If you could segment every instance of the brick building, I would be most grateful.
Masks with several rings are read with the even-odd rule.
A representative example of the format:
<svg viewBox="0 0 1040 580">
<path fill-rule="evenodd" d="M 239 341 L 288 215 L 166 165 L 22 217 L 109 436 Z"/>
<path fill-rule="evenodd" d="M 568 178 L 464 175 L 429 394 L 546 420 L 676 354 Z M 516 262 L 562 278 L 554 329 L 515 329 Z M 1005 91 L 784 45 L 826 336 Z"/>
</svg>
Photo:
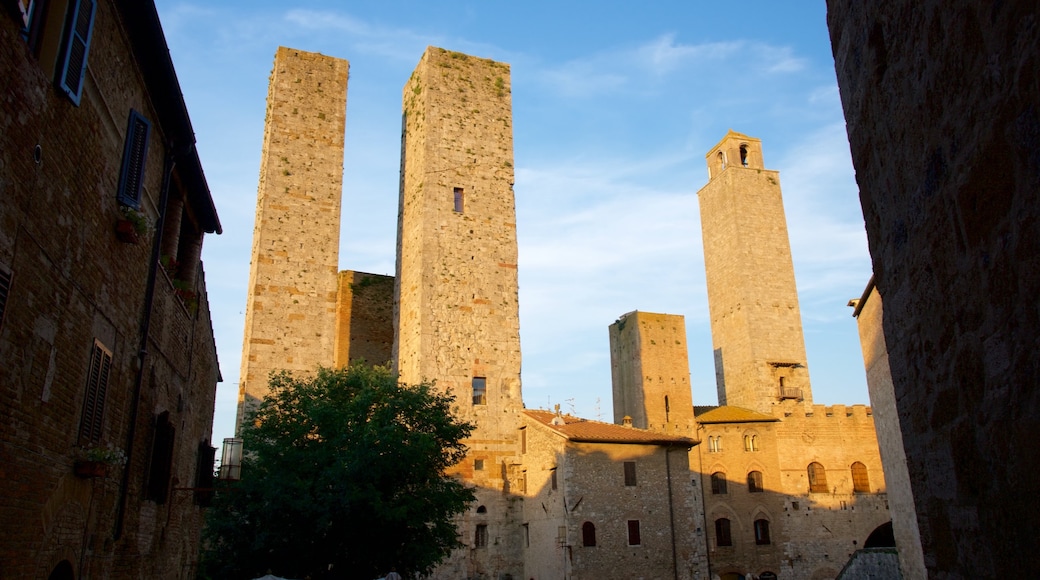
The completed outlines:
<svg viewBox="0 0 1040 580">
<path fill-rule="evenodd" d="M 5 80 L 0 111 L 0 362 L 0 458 L 0 576 L 14 578 L 193 578 L 205 495 L 189 489 L 211 487 L 213 452 L 210 441 L 216 383 L 220 378 L 200 257 L 204 233 L 220 233 L 221 228 L 194 145 L 194 136 L 153 3 L 110 0 L 4 1 L 0 24 L 0 77 Z"/>
</svg>

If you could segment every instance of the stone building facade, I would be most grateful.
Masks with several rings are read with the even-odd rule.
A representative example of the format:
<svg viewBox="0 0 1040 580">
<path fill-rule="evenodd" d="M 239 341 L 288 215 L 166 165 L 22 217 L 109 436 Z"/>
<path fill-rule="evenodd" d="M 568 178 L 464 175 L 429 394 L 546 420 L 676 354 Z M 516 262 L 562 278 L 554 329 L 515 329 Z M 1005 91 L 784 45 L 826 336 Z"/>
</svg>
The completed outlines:
<svg viewBox="0 0 1040 580">
<path fill-rule="evenodd" d="M 153 2 L 71 1 L 4 2 L 0 22 L 0 76 L 5 82 L 0 108 L 0 362 L 0 458 L 0 576 L 7 578 L 193 578 L 207 488 L 212 488 L 213 452 L 210 442 L 216 383 L 220 378 L 200 255 L 204 233 L 220 233 L 221 228 L 194 145 L 194 136 Z"/>
<path fill-rule="evenodd" d="M 1036 203 L 1040 185 L 1040 40 L 1035 3 L 1021 0 L 995 3 L 907 1 L 868 4 L 844 0 L 827 0 L 827 16 L 837 76 L 865 222 L 877 293 L 882 298 L 884 339 L 928 578 L 942 579 L 1012 577 L 1033 574 L 1040 566 L 1040 555 L 1032 529 L 1040 517 L 1040 480 L 1034 443 L 1040 434 L 1040 392 L 1037 381 L 1040 316 L 1035 299 L 1040 291 L 1040 204 Z"/>
<path fill-rule="evenodd" d="M 275 312 L 262 305 L 273 326 L 264 326 L 274 352 L 288 352 L 296 342 L 289 321 L 322 316 L 334 322 L 333 352 L 315 347 L 291 369 L 308 372 L 317 365 L 382 360 L 389 336 L 393 346 L 388 356 L 403 382 L 434 380 L 437 387 L 456 396 L 456 414 L 477 426 L 467 443 L 470 453 L 451 472 L 474 487 L 478 499 L 456 522 L 463 544 L 433 573 L 435 578 L 763 578 L 833 578 L 856 548 L 889 519 L 881 466 L 869 408 L 813 406 L 789 245 L 777 172 L 764 169 L 759 140 L 731 131 L 708 155 L 712 178 L 701 192 L 707 263 L 721 407 L 693 407 L 683 317 L 632 311 L 610 327 L 615 425 L 524 408 L 521 392 L 518 292 L 509 67 L 500 63 L 430 46 L 405 85 L 396 274 L 392 279 L 348 271 L 341 273 L 334 307 L 311 308 L 293 296 L 302 286 L 251 283 L 251 302 L 261 294 L 280 293 Z M 329 73 L 331 59 L 282 48 L 277 53 L 267 121 L 275 125 L 297 105 L 279 96 L 279 70 L 293 70 L 289 78 L 302 78 L 313 65 Z M 297 222 L 327 203 L 300 206 L 269 201 L 294 189 L 289 175 L 271 192 L 261 178 L 256 237 L 267 236 L 264 221 Z M 254 244 L 254 266 L 286 257 L 299 242 L 282 234 Z M 288 150 L 265 146 L 264 168 L 301 155 L 321 155 L 304 140 L 287 143 Z M 346 86 L 332 84 L 335 93 L 301 95 L 310 108 L 341 111 Z M 307 231 L 308 244 L 335 237 L 333 225 L 324 221 Z M 252 350 L 244 354 L 243 367 L 284 364 Z M 283 264 L 278 272 L 292 280 L 294 273 Z"/>
</svg>

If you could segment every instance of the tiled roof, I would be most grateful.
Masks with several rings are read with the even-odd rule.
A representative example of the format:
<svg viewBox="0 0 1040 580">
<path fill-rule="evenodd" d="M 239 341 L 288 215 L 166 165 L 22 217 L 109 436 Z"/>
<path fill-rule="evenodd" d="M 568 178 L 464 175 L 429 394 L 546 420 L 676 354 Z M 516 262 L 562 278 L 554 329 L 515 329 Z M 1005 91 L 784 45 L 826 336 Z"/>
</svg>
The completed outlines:
<svg viewBox="0 0 1040 580">
<path fill-rule="evenodd" d="M 702 423 L 736 423 L 759 422 L 775 422 L 780 420 L 776 417 L 741 407 L 731 406 L 694 406 L 694 412 L 697 422 Z"/>
<path fill-rule="evenodd" d="M 643 444 L 690 447 L 696 444 L 695 440 L 686 437 L 672 436 L 642 429 L 584 419 L 568 415 L 559 415 L 564 424 L 553 425 L 553 419 L 558 416 L 553 412 L 541 410 L 523 410 L 526 415 L 574 442 L 593 442 L 635 444 Z"/>
</svg>

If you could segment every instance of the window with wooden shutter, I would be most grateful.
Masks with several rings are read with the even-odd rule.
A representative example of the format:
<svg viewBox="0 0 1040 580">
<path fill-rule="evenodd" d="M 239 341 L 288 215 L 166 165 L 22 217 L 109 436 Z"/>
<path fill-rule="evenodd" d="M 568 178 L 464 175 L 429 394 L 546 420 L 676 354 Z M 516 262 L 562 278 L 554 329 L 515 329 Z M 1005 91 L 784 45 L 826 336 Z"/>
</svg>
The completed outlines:
<svg viewBox="0 0 1040 580">
<path fill-rule="evenodd" d="M 171 473 L 176 430 L 169 418 L 169 412 L 166 411 L 156 416 L 153 442 L 146 495 L 147 499 L 154 501 L 159 504 L 164 504 L 168 496 L 170 477 Z"/>
<path fill-rule="evenodd" d="M 150 122 L 143 116 L 135 110 L 131 109 L 128 122 L 117 199 L 121 205 L 139 209 L 146 159 L 150 129 Z"/>
<path fill-rule="evenodd" d="M 636 471 L 636 462 L 624 462 L 624 476 L 625 486 L 637 486 Z"/>
<path fill-rule="evenodd" d="M 103 419 L 107 387 L 112 361 L 112 353 L 99 341 L 95 340 L 92 348 L 85 392 L 84 402 L 79 431 L 79 440 L 81 445 L 99 444 L 103 433 Z"/>
<path fill-rule="evenodd" d="M 732 546 L 731 527 L 731 523 L 729 519 L 725 518 L 720 518 L 715 520 L 716 546 L 724 547 L 727 546 Z"/>
<path fill-rule="evenodd" d="M 825 493 L 829 491 L 826 476 L 825 468 L 820 463 L 814 462 L 808 465 L 807 470 L 810 488 L 810 492 L 815 493 Z"/>
<path fill-rule="evenodd" d="M 639 520 L 627 520 L 628 534 L 628 546 L 636 546 L 641 545 L 640 523 Z"/>
<path fill-rule="evenodd" d="M 212 447 L 208 442 L 204 441 L 199 443 L 198 448 L 194 496 L 196 505 L 205 506 L 210 506 L 214 493 L 214 464 L 216 448 Z"/>
<path fill-rule="evenodd" d="M 857 461 L 851 465 L 851 469 L 853 485 L 853 491 L 857 493 L 869 493 L 870 489 L 869 478 L 867 468 L 863 463 Z"/>
<path fill-rule="evenodd" d="M 96 0 L 71 0 L 67 12 L 68 16 L 67 35 L 64 42 L 59 63 L 60 71 L 58 78 L 58 86 L 77 106 L 80 102 L 87 63 L 87 57 L 92 34 L 92 27 L 96 9 Z"/>
</svg>

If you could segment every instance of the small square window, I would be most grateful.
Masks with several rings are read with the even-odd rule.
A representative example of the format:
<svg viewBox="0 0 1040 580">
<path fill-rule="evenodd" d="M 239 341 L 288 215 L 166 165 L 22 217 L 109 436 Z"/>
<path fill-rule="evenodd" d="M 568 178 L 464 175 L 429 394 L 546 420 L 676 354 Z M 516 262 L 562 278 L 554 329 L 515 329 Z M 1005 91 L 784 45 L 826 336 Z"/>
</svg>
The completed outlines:
<svg viewBox="0 0 1040 580">
<path fill-rule="evenodd" d="M 475 460 L 474 461 L 474 470 L 480 471 L 484 469 L 484 460 L 482 459 L 477 459 Z"/>
<path fill-rule="evenodd" d="M 473 377 L 472 382 L 472 397 L 473 405 L 486 405 L 486 377 Z"/>
<path fill-rule="evenodd" d="M 459 187 L 455 187 L 453 191 L 454 197 L 454 211 L 458 213 L 463 213 L 464 209 L 464 193 L 463 188 Z"/>
</svg>

